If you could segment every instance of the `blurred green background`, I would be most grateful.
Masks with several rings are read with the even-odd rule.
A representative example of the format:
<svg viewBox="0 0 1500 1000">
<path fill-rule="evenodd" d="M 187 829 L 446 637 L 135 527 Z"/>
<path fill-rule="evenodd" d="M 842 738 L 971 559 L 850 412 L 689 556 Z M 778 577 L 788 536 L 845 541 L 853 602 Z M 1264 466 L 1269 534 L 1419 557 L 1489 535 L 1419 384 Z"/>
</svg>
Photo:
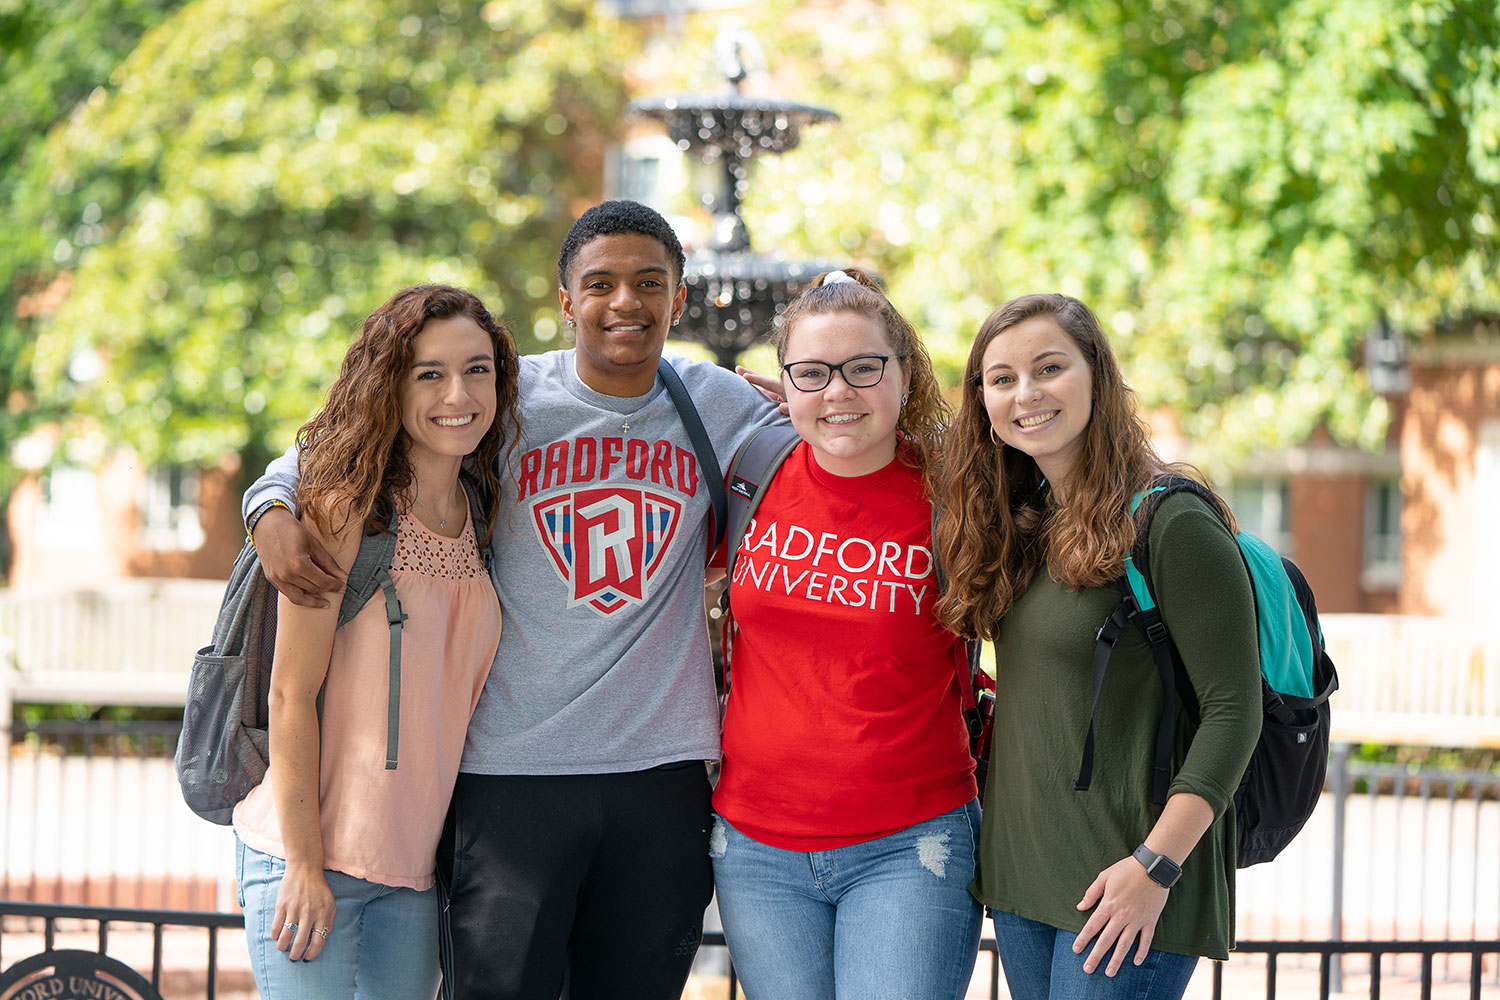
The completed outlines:
<svg viewBox="0 0 1500 1000">
<path fill-rule="evenodd" d="M 1500 21 L 1494 1 L 1386 0 L 769 1 L 639 18 L 587 0 L 394 3 L 384 0 L 0 0 L 0 501 L 12 477 L 8 444 L 40 422 L 62 423 L 65 459 L 125 443 L 147 463 L 212 464 L 234 451 L 254 470 L 310 415 L 361 317 L 399 287 L 428 279 L 473 287 L 531 350 L 560 346 L 554 275 L 556 245 L 577 213 L 604 194 L 604 163 L 629 99 L 716 85 L 705 55 L 728 17 L 755 32 L 774 76 L 762 89 L 836 110 L 843 122 L 808 130 L 799 149 L 756 165 L 744 209 L 757 249 L 854 260 L 883 274 L 894 300 L 926 334 L 951 383 L 980 320 L 998 303 L 1023 292 L 1058 289 L 1091 303 L 1114 335 L 1128 374 L 1148 405 L 1171 407 L 1187 430 L 1226 458 L 1298 442 L 1321 425 L 1340 443 L 1381 444 L 1388 412 L 1360 367 L 1360 345 L 1378 323 L 1413 339 L 1472 335 L 1473 320 L 1500 314 Z"/>
</svg>

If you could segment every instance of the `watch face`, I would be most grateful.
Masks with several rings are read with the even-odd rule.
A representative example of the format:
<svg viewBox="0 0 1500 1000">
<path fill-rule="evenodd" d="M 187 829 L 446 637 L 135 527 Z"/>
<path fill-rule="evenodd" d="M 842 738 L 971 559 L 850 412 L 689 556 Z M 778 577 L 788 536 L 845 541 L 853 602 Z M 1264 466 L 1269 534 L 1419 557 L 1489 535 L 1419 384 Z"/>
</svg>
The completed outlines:
<svg viewBox="0 0 1500 1000">
<path fill-rule="evenodd" d="M 1160 885 L 1170 888 L 1181 875 L 1181 869 L 1170 859 L 1159 854 L 1147 869 L 1149 876 Z"/>
</svg>

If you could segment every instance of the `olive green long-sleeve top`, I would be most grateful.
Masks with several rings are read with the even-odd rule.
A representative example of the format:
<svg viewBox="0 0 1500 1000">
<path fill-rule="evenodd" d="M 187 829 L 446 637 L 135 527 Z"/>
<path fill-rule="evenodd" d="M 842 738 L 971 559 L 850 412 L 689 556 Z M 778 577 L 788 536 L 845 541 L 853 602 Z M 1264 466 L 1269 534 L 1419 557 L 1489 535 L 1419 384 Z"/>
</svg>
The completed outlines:
<svg viewBox="0 0 1500 1000">
<path fill-rule="evenodd" d="M 974 894 L 984 905 L 1077 933 L 1089 916 L 1075 907 L 1099 872 L 1134 852 L 1162 812 L 1151 800 L 1150 773 L 1163 694 L 1149 644 L 1134 625 L 1125 629 L 1111 658 L 1095 714 L 1095 764 L 1089 790 L 1073 790 L 1088 726 L 1095 632 L 1121 598 L 1115 586 L 1069 591 L 1042 568 L 999 625 L 994 739 Z M 1171 952 L 1223 959 L 1234 945 L 1234 880 L 1235 836 L 1232 797 L 1259 734 L 1261 714 L 1257 637 L 1250 581 L 1231 534 L 1200 499 L 1180 492 L 1162 502 L 1153 519 L 1149 540 L 1151 577 L 1155 595 L 1201 707 L 1198 727 L 1179 709 L 1170 793 L 1196 793 L 1211 805 L 1217 818 L 1182 865 L 1183 876 L 1169 894 L 1151 947 Z"/>
</svg>

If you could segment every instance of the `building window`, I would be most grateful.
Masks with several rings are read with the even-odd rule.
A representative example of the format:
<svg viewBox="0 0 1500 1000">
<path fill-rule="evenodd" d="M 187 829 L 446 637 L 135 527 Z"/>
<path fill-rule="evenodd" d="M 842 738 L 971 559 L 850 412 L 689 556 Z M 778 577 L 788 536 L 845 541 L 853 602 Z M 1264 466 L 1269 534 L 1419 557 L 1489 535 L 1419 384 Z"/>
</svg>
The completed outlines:
<svg viewBox="0 0 1500 1000">
<path fill-rule="evenodd" d="M 147 474 L 143 483 L 139 505 L 140 543 L 145 548 L 160 550 L 196 550 L 203 545 L 204 539 L 199 514 L 199 474 L 197 469 L 178 466 L 152 468 Z"/>
<path fill-rule="evenodd" d="M 1401 520 L 1403 501 L 1399 483 L 1390 479 L 1372 481 L 1366 488 L 1364 546 L 1361 586 L 1367 590 L 1392 590 L 1398 586 L 1401 578 Z"/>
<path fill-rule="evenodd" d="M 40 503 L 36 525 L 36 539 L 39 547 L 49 550 L 94 550 L 103 544 L 102 519 L 97 477 L 90 470 L 58 464 L 48 470 L 39 477 Z"/>
<path fill-rule="evenodd" d="M 610 196 L 644 203 L 669 216 L 678 207 L 675 203 L 689 187 L 689 179 L 684 154 L 667 135 L 639 135 L 611 149 L 608 155 L 608 186 Z"/>
<path fill-rule="evenodd" d="M 1284 556 L 1294 557 L 1294 547 L 1290 524 L 1290 509 L 1288 485 L 1286 479 L 1267 478 L 1235 480 L 1227 498 L 1241 529 L 1259 536 Z"/>
</svg>

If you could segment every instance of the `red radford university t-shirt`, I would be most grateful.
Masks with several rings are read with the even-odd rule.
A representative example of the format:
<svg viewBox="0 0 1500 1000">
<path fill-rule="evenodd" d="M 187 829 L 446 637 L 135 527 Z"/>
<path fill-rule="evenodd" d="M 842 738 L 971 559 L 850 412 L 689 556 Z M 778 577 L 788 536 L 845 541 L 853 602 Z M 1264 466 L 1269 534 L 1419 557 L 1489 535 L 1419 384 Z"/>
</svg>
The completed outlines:
<svg viewBox="0 0 1500 1000">
<path fill-rule="evenodd" d="M 933 566 L 930 515 L 918 472 L 897 460 L 867 477 L 843 478 L 824 472 L 804 442 L 789 455 L 768 489 L 738 549 L 730 596 L 737 631 L 733 637 L 730 690 L 724 720 L 722 774 L 713 799 L 716 811 L 738 830 L 765 844 L 789 850 L 823 850 L 868 841 L 952 810 L 976 795 L 953 658 L 955 638 L 933 616 L 938 587 Z"/>
</svg>

